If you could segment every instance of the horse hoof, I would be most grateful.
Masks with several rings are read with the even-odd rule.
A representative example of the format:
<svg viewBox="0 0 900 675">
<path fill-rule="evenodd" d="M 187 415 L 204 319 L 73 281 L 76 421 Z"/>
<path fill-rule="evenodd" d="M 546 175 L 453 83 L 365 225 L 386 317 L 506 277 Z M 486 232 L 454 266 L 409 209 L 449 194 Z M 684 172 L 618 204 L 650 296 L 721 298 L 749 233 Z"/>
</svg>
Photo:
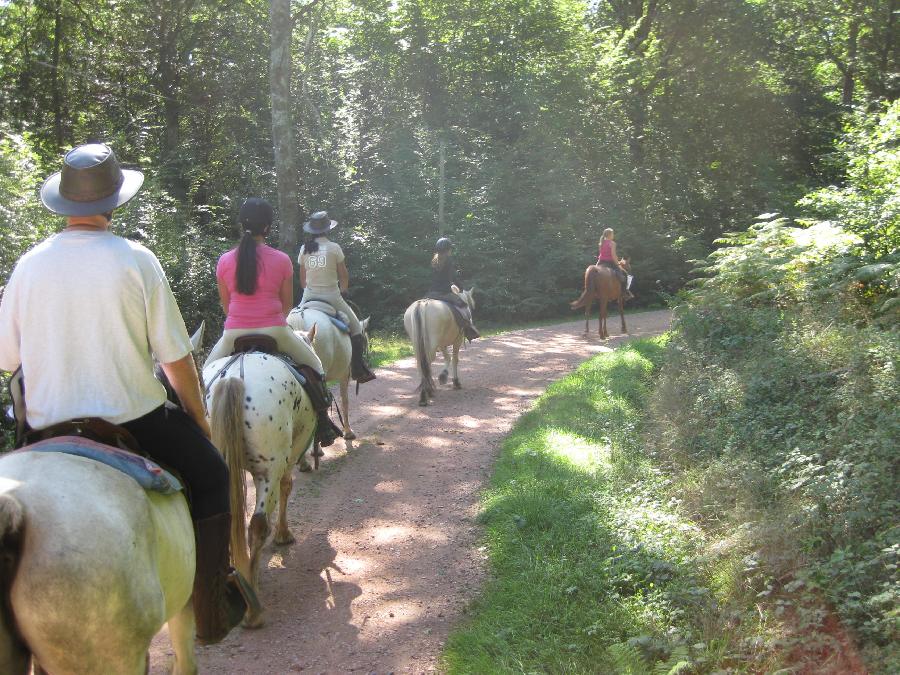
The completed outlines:
<svg viewBox="0 0 900 675">
<path fill-rule="evenodd" d="M 242 621 L 242 627 L 246 629 L 258 629 L 264 626 L 265 622 L 263 611 L 253 614 L 248 612 Z"/>
<path fill-rule="evenodd" d="M 284 534 L 276 534 L 273 540 L 274 544 L 283 546 L 288 545 L 294 544 L 296 541 L 295 537 L 288 531 Z"/>
<path fill-rule="evenodd" d="M 462 385 L 458 379 L 454 379 L 453 382 L 453 389 L 457 390 L 462 389 Z"/>
<path fill-rule="evenodd" d="M 298 460 L 297 465 L 299 472 L 311 472 L 312 468 L 305 456 L 303 456 Z"/>
<path fill-rule="evenodd" d="M 419 399 L 418 404 L 420 407 L 424 407 L 428 405 L 429 396 L 423 394 Z"/>
<path fill-rule="evenodd" d="M 438 380 L 440 384 L 446 384 L 448 380 L 448 371 L 444 371 L 439 374 Z"/>
<path fill-rule="evenodd" d="M 352 441 L 357 439 L 357 435 L 352 431 L 345 431 L 344 435 L 343 437 L 345 441 Z"/>
</svg>

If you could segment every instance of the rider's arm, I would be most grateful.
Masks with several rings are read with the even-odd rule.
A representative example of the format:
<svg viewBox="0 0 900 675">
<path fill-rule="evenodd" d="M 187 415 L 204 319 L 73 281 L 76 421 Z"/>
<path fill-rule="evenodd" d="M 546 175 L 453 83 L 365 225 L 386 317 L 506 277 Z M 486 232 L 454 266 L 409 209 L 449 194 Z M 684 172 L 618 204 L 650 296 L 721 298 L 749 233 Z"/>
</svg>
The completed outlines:
<svg viewBox="0 0 900 675">
<path fill-rule="evenodd" d="M 289 276 L 284 279 L 280 288 L 279 293 L 283 309 L 283 313 L 287 316 L 293 308 L 293 281 L 292 276 Z M 301 267 L 301 280 L 302 278 L 302 269 Z"/>
<path fill-rule="evenodd" d="M 339 283 L 340 292 L 346 292 L 349 287 L 349 273 L 344 261 L 337 262 L 337 268 Z"/>
<path fill-rule="evenodd" d="M 625 270 L 622 268 L 622 264 L 618 259 L 616 251 L 616 244 L 614 240 L 610 240 L 610 254 L 613 261 L 619 268 Z"/>
<path fill-rule="evenodd" d="M 230 294 L 228 289 L 222 279 L 218 279 L 217 281 L 219 297 L 223 311 L 227 316 L 230 302 Z"/>
<path fill-rule="evenodd" d="M 192 354 L 188 353 L 185 357 L 173 362 L 160 364 L 185 411 L 195 422 L 207 438 L 211 438 L 211 432 L 205 413 L 197 370 Z"/>
</svg>

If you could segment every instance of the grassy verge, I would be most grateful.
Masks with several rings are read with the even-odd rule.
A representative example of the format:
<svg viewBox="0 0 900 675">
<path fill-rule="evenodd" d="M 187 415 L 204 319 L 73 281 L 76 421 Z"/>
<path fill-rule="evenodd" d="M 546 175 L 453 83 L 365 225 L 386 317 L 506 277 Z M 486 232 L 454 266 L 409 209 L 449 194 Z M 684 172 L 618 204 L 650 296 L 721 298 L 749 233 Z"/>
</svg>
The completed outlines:
<svg viewBox="0 0 900 675">
<path fill-rule="evenodd" d="M 483 518 L 492 577 L 466 623 L 451 635 L 443 659 L 451 673 L 512 672 L 574 673 L 667 671 L 704 662 L 717 647 L 701 643 L 697 626 L 714 601 L 714 591 L 701 563 L 702 533 L 678 513 L 677 506 L 666 494 L 666 479 L 640 451 L 639 437 L 645 402 L 664 349 L 664 338 L 635 341 L 610 354 L 595 357 L 570 376 L 552 385 L 532 410 L 520 420 L 504 444 L 491 485 L 484 498 Z"/>
</svg>

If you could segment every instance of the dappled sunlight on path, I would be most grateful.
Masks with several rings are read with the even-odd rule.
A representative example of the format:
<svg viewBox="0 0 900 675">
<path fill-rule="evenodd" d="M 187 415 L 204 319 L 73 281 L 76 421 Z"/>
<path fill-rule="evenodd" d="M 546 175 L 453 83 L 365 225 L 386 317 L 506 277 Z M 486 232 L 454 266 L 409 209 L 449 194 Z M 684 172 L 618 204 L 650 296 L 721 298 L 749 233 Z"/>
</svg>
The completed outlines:
<svg viewBox="0 0 900 675">
<path fill-rule="evenodd" d="M 476 523 L 479 493 L 488 478 L 501 441 L 519 416 L 548 385 L 594 354 L 611 349 L 622 339 L 616 336 L 606 342 L 583 334 L 583 321 L 551 327 L 512 332 L 476 341 L 460 354 L 461 391 L 440 385 L 432 406 L 420 408 L 415 390 L 418 380 L 411 357 L 379 371 L 377 381 L 363 386 L 351 403 L 351 422 L 360 439 L 347 451 L 342 440 L 327 450 L 319 474 L 298 474 L 288 516 L 298 543 L 288 547 L 266 547 L 261 575 L 262 602 L 268 608 L 266 625 L 257 631 L 237 630 L 220 645 L 197 649 L 201 673 L 374 672 L 428 672 L 435 669 L 445 637 L 483 581 L 483 555 L 476 549 L 480 530 Z M 627 317 L 632 338 L 656 334 L 668 328 L 669 312 L 651 312 Z M 153 644 L 151 674 L 164 673 L 170 649 L 164 633 Z"/>
</svg>

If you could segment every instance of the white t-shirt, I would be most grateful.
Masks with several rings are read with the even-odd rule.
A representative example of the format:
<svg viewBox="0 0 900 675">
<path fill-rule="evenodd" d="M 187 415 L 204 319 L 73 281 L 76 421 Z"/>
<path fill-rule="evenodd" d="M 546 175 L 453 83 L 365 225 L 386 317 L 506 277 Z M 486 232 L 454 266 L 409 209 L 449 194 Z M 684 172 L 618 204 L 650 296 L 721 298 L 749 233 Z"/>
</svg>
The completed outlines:
<svg viewBox="0 0 900 675">
<path fill-rule="evenodd" d="M 14 371 L 21 363 L 25 386 L 28 423 L 38 429 L 77 417 L 101 417 L 113 423 L 123 423 L 146 414 L 165 402 L 165 390 L 154 375 L 151 350 L 162 364 L 180 360 L 192 350 L 183 320 L 159 262 L 152 252 L 140 245 L 104 231 L 66 231 L 49 238 L 24 255 L 14 268 L 0 305 L 0 369 Z"/>
<path fill-rule="evenodd" d="M 340 246 L 323 236 L 317 238 L 318 250 L 310 255 L 306 253 L 305 246 L 301 248 L 298 258 L 298 262 L 306 271 L 306 287 L 312 291 L 325 292 L 339 290 L 339 281 L 337 269 L 338 264 L 344 261 L 344 255 Z"/>
</svg>

